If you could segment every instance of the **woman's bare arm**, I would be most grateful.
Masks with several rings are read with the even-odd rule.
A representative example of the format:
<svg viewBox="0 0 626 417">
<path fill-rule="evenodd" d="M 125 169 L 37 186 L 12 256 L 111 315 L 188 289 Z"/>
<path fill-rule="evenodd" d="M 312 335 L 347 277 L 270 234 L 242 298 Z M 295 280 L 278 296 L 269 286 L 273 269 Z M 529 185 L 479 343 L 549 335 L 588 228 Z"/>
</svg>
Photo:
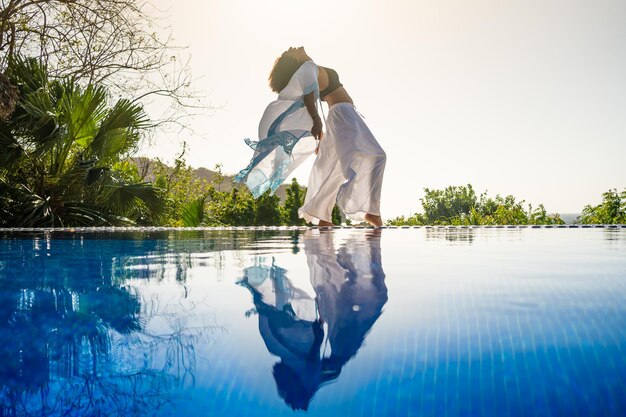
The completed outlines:
<svg viewBox="0 0 626 417">
<path fill-rule="evenodd" d="M 310 93 L 305 95 L 304 100 L 305 105 L 309 114 L 313 120 L 313 125 L 311 129 L 311 133 L 317 140 L 321 140 L 323 136 L 322 127 L 322 122 L 321 118 L 318 113 L 315 103 L 315 98 L 314 91 Z"/>
</svg>

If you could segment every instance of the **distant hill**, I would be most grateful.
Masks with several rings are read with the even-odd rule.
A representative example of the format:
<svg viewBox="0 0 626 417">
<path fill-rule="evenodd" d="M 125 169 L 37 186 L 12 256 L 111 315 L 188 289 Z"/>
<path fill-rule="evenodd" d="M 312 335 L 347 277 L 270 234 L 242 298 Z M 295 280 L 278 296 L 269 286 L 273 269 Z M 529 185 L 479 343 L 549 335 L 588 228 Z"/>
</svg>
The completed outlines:
<svg viewBox="0 0 626 417">
<path fill-rule="evenodd" d="M 581 216 L 581 213 L 559 213 L 560 218 L 567 224 L 571 224 L 575 223 L 577 219 Z"/>
<path fill-rule="evenodd" d="M 152 182 L 155 178 L 153 171 L 154 160 L 146 157 L 137 157 L 135 158 L 131 158 L 132 162 L 138 167 L 139 173 L 143 180 Z M 205 179 L 210 182 L 214 179 L 216 172 L 204 167 L 192 169 L 192 175 L 196 178 L 201 179 Z M 234 182 L 234 176 L 224 174 L 224 180 L 220 186 L 219 191 L 224 191 L 229 192 L 234 188 L 245 188 L 245 185 L 239 184 Z M 281 202 L 284 202 L 286 197 L 286 189 L 288 185 L 282 184 L 275 194 L 280 198 Z"/>
</svg>

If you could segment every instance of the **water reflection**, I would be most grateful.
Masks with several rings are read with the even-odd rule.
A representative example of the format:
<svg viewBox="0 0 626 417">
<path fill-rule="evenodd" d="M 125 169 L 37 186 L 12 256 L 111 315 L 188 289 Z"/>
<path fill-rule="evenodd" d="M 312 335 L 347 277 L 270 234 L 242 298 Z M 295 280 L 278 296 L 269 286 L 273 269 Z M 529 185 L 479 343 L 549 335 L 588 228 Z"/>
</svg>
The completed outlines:
<svg viewBox="0 0 626 417">
<path fill-rule="evenodd" d="M 273 263 L 265 264 L 263 258 L 257 258 L 256 265 L 246 268 L 239 284 L 251 291 L 255 307 L 245 315 L 258 314 L 259 331 L 269 352 L 281 359 L 273 366 L 273 374 L 279 395 L 292 409 L 307 410 L 311 400 L 320 387 L 337 379 L 345 365 L 355 356 L 362 345 L 366 336 L 380 315 L 387 300 L 387 291 L 381 258 L 380 230 L 351 236 L 335 250 L 332 231 L 307 230 L 302 236 L 314 294 L 309 295 L 306 290 L 296 287 L 287 276 L 287 271 Z"/>
<path fill-rule="evenodd" d="M 110 358 L 115 335 L 124 335 L 142 329 L 138 318 L 140 303 L 137 295 L 120 286 L 87 280 L 78 288 L 52 281 L 42 286 L 29 286 L 18 288 L 3 288 L 0 293 L 0 385 L 1 413 L 11 415 L 50 415 L 113 411 L 117 413 L 133 403 L 141 403 L 148 397 L 158 400 L 162 392 L 148 388 L 144 383 L 164 383 L 167 379 L 162 375 L 141 370 L 132 376 L 111 368 Z M 129 387 L 135 388 L 142 398 L 136 399 Z"/>
<path fill-rule="evenodd" d="M 0 257 L 0 415 L 59 415 L 154 415 L 154 410 L 166 410 L 173 405 L 172 390 L 181 384 L 192 383 L 195 365 L 194 345 L 202 343 L 210 330 L 208 326 L 186 324 L 184 320 L 192 311 L 179 311 L 177 315 L 160 310 L 158 295 L 148 298 L 135 287 L 129 285 L 128 279 L 160 279 L 162 270 L 174 265 L 184 270 L 188 253 L 169 254 L 167 240 L 129 240 L 91 241 L 78 238 L 51 240 L 35 238 L 4 241 Z M 206 249 L 206 242 L 195 242 L 193 250 Z"/>
<path fill-rule="evenodd" d="M 426 240 L 439 240 L 443 239 L 454 244 L 471 245 L 474 243 L 476 236 L 476 229 L 466 228 L 453 228 L 449 229 L 445 228 L 441 229 L 437 228 L 426 228 Z"/>
</svg>

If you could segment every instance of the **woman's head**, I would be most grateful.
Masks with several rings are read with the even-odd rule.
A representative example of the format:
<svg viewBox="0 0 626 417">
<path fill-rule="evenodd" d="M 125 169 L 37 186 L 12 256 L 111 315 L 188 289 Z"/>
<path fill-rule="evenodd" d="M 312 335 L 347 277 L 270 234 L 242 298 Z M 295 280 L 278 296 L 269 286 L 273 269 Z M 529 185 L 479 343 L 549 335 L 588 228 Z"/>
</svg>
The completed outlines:
<svg viewBox="0 0 626 417">
<path fill-rule="evenodd" d="M 279 92 L 286 86 L 293 75 L 303 63 L 311 59 L 305 52 L 303 47 L 290 47 L 276 60 L 269 76 L 269 83 L 272 91 Z"/>
</svg>

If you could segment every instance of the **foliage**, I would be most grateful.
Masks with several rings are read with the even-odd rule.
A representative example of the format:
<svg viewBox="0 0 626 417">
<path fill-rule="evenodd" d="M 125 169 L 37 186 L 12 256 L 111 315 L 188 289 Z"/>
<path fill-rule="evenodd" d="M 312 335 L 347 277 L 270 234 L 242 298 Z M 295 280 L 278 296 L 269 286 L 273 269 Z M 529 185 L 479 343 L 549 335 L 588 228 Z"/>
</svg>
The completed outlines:
<svg viewBox="0 0 626 417">
<path fill-rule="evenodd" d="M 267 193 L 255 200 L 246 187 L 234 188 L 229 191 L 221 191 L 224 187 L 225 177 L 219 164 L 215 166 L 215 171 L 210 182 L 203 178 L 194 177 L 192 168 L 186 164 L 183 151 L 174 162 L 173 166 L 169 166 L 159 159 L 149 162 L 150 168 L 143 167 L 142 171 L 151 171 L 155 184 L 164 190 L 166 196 L 165 206 L 160 215 L 152 221 L 157 224 L 167 226 L 238 226 L 261 225 L 282 225 L 284 209 L 278 196 Z"/>
<path fill-rule="evenodd" d="M 338 206 L 336 204 L 333 208 L 331 215 L 331 222 L 336 225 L 338 225 L 342 224 L 342 215 L 340 210 Z"/>
<path fill-rule="evenodd" d="M 181 219 L 183 226 L 188 227 L 196 227 L 202 225 L 205 218 L 204 210 L 208 195 L 204 195 L 194 200 L 193 200 L 183 206 L 181 211 L 182 211 Z"/>
<path fill-rule="evenodd" d="M 45 66 L 33 59 L 16 58 L 8 67 L 7 74 L 13 84 L 18 87 L 20 96 L 15 110 L 7 120 L 0 123 L 0 145 L 4 151 L 0 157 L 0 226 L 70 226 L 143 223 L 144 213 L 158 213 L 162 202 L 160 190 L 148 183 L 127 181 L 129 173 L 116 170 L 115 166 L 135 149 L 147 119 L 142 107 L 122 98 L 111 106 L 107 106 L 107 89 L 89 84 L 83 88 L 72 79 L 61 81 L 50 81 Z"/>
<path fill-rule="evenodd" d="M 282 219 L 283 209 L 281 209 L 280 200 L 278 196 L 274 195 L 270 195 L 269 190 L 255 200 L 254 208 L 255 214 L 254 221 L 254 225 L 278 225 L 282 224 Z"/>
<path fill-rule="evenodd" d="M 618 193 L 617 189 L 612 189 L 602 194 L 602 203 L 596 206 L 588 205 L 584 207 L 582 215 L 580 219 L 580 223 L 585 224 L 626 224 L 626 189 L 620 193 Z"/>
<path fill-rule="evenodd" d="M 230 192 L 218 191 L 211 189 L 209 193 L 210 200 L 208 204 L 208 225 L 213 226 L 222 226 L 226 225 L 239 226 L 253 225 L 255 220 L 255 201 L 251 194 L 247 190 L 241 190 L 237 188 L 233 188 Z"/>
<path fill-rule="evenodd" d="M 300 218 L 297 210 L 303 205 L 306 194 L 306 187 L 301 186 L 295 178 L 293 178 L 291 183 L 286 190 L 286 197 L 283 210 L 283 214 L 284 224 L 300 226 L 307 224 L 305 220 Z M 335 204 L 331 216 L 331 221 L 337 225 L 341 224 L 344 220 L 338 207 Z M 350 224 L 350 220 L 345 220 L 349 224 Z"/>
<path fill-rule="evenodd" d="M 211 185 L 204 179 L 194 177 L 192 168 L 186 164 L 185 155 L 185 147 L 175 160 L 172 168 L 159 159 L 150 162 L 155 185 L 165 190 L 166 199 L 162 213 L 154 219 L 154 223 L 165 226 L 200 226 L 206 224 L 207 218 L 203 215 L 210 193 Z"/>
<path fill-rule="evenodd" d="M 564 223 L 557 214 L 553 215 L 548 215 L 542 203 L 534 210 L 530 204 L 526 210 L 523 201 L 518 201 L 511 195 L 504 197 L 498 195 L 494 198 L 489 197 L 484 193 L 477 197 L 473 187 L 469 184 L 465 186 L 450 186 L 442 190 L 433 190 L 425 188 L 425 196 L 420 200 L 424 211 L 407 218 L 403 216 L 388 221 L 387 225 L 511 225 L 534 224 L 560 224 Z"/>
<path fill-rule="evenodd" d="M 465 186 L 450 186 L 443 190 L 433 190 L 426 188 L 424 189 L 425 195 L 421 200 L 424 211 L 424 219 L 429 224 L 441 224 L 449 222 L 454 218 L 469 214 L 472 208 L 477 206 L 477 200 L 476 195 L 471 185 Z"/>
<path fill-rule="evenodd" d="M 224 183 L 225 179 L 225 177 L 222 171 L 223 165 L 221 164 L 216 164 L 214 168 L 214 175 L 212 181 L 213 185 L 217 188 L 217 191 L 221 191 L 222 184 Z"/>
<path fill-rule="evenodd" d="M 283 212 L 284 221 L 288 225 L 292 225 L 297 226 L 305 224 L 305 220 L 300 218 L 297 210 L 303 205 L 306 189 L 299 184 L 296 178 L 293 178 L 291 183 L 286 190 L 286 197 Z"/>
<path fill-rule="evenodd" d="M 416 212 L 416 214 L 408 216 L 403 215 L 386 221 L 386 225 L 391 226 L 419 226 L 427 224 L 424 219 L 422 214 Z"/>
</svg>

